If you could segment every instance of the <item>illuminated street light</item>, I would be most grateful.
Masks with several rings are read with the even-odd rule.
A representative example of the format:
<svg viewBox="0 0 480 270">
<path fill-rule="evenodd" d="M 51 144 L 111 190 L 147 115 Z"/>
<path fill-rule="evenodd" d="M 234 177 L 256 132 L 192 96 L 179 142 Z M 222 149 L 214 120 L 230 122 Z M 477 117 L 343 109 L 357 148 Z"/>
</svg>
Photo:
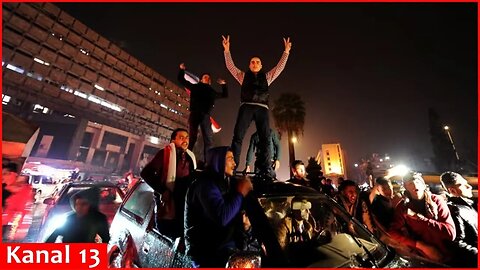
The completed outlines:
<svg viewBox="0 0 480 270">
<path fill-rule="evenodd" d="M 354 167 L 358 167 L 359 166 L 356 162 L 354 165 Z"/>
<path fill-rule="evenodd" d="M 457 160 L 457 161 L 461 160 L 459 158 L 458 152 L 457 154 L 456 148 L 453 141 L 452 137 L 449 131 L 449 127 L 446 125 L 445 124 L 444 129 L 447 133 L 448 136 L 453 149 Z"/>
<path fill-rule="evenodd" d="M 297 137 L 292 137 L 291 139 L 292 143 L 297 143 Z"/>
</svg>

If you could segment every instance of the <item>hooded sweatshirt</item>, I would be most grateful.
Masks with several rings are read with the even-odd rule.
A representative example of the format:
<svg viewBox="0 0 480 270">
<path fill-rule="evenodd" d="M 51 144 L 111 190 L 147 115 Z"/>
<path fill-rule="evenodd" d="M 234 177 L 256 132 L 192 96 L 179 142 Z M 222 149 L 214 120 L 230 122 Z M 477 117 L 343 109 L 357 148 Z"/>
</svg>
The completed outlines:
<svg viewBox="0 0 480 270">
<path fill-rule="evenodd" d="M 81 217 L 74 212 L 68 215 L 65 224 L 54 231 L 46 241 L 47 243 L 55 242 L 58 236 L 63 236 L 62 241 L 64 243 L 92 243 L 96 242 L 96 235 L 100 236 L 102 243 L 108 243 L 110 239 L 109 230 L 109 225 L 106 216 L 99 211 L 100 191 L 98 187 L 94 187 L 80 191 L 73 195 L 69 202 L 74 211 L 75 200 L 79 198 L 86 199 L 90 204 L 89 212 L 85 216 Z"/>
<path fill-rule="evenodd" d="M 217 147 L 211 149 L 208 153 L 207 166 L 205 172 L 192 184 L 187 193 L 185 211 L 185 237 L 187 254 L 202 266 L 219 267 L 223 267 L 226 265 L 201 265 L 205 261 L 214 261 L 217 256 L 224 250 L 234 246 L 234 241 L 233 237 L 235 226 L 235 218 L 240 212 L 243 197 L 239 192 L 235 191 L 230 188 L 230 178 L 225 176 L 225 158 L 229 147 Z"/>
</svg>

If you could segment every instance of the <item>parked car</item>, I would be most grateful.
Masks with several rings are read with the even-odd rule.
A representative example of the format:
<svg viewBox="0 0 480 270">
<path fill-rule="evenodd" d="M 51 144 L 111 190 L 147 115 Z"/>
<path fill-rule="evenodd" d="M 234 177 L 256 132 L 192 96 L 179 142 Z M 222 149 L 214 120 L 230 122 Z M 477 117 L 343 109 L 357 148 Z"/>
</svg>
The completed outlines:
<svg viewBox="0 0 480 270">
<path fill-rule="evenodd" d="M 439 265 L 412 255 L 400 255 L 383 243 L 352 217 L 334 200 L 312 189 L 290 183 L 275 182 L 266 184 L 255 183 L 254 190 L 245 200 L 245 209 L 252 225 L 254 235 L 262 247 L 260 251 L 240 251 L 232 256 L 228 263 L 228 267 L 288 267 L 292 268 L 303 267 L 329 268 L 342 267 L 384 267 L 393 268 L 416 267 L 439 267 Z M 111 267 L 170 268 L 192 267 L 190 259 L 184 254 L 183 238 L 172 239 L 160 233 L 154 226 L 153 210 L 154 208 L 153 191 L 142 179 L 128 192 L 111 225 L 110 232 L 111 238 L 108 248 L 108 258 Z M 311 216 L 316 224 L 314 237 L 309 241 L 282 248 L 276 233 L 279 221 L 274 218 L 282 215 L 272 215 L 272 203 L 282 204 L 286 213 L 291 212 L 293 197 L 301 197 L 309 202 Z"/>
<path fill-rule="evenodd" d="M 50 236 L 53 231 L 61 226 L 63 226 L 69 213 L 73 211 L 70 204 L 71 197 L 78 192 L 95 186 L 99 188 L 101 195 L 99 207 L 100 211 L 107 216 L 110 225 L 118 208 L 121 204 L 125 195 L 124 195 L 123 191 L 110 182 L 91 182 L 83 181 L 81 182 L 71 182 L 67 183 L 52 197 L 45 199 L 43 203 L 48 205 L 47 206 L 38 237 L 38 242 L 44 242 Z"/>
<path fill-rule="evenodd" d="M 45 175 L 31 174 L 27 175 L 26 175 L 29 179 L 28 181 L 32 186 L 35 196 L 35 202 L 41 202 L 41 199 L 46 198 L 50 196 L 56 191 L 57 191 L 57 184 L 53 178 L 53 177 Z"/>
</svg>

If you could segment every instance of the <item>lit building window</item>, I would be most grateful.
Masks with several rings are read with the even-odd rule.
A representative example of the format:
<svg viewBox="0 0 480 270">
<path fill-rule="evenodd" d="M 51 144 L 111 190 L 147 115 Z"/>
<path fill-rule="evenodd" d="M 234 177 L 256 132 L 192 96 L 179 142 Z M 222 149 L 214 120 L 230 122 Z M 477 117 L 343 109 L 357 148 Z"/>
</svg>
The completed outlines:
<svg viewBox="0 0 480 270">
<path fill-rule="evenodd" d="M 26 76 L 27 74 L 27 76 L 35 79 L 39 81 L 42 81 L 43 79 L 44 78 L 40 75 L 33 72 L 27 72 Z"/>
<path fill-rule="evenodd" d="M 102 91 L 106 90 L 104 88 L 99 85 L 95 84 L 94 86 L 95 88 L 100 90 Z"/>
<path fill-rule="evenodd" d="M 39 104 L 35 104 L 33 110 L 33 112 L 38 113 L 42 113 L 46 114 L 50 111 L 48 107 L 43 106 Z"/>
<path fill-rule="evenodd" d="M 51 65 L 49 63 L 43 60 L 38 58 L 34 58 L 34 61 L 41 64 L 48 66 Z"/>
<path fill-rule="evenodd" d="M 77 91 L 75 91 L 74 94 L 75 95 L 85 99 L 87 99 L 88 96 L 84 93 Z"/>
<path fill-rule="evenodd" d="M 7 64 L 6 68 L 21 74 L 25 73 L 24 72 L 24 70 L 20 68 L 10 64 Z"/>
<path fill-rule="evenodd" d="M 10 96 L 2 94 L 2 104 L 5 105 L 6 105 L 10 102 L 11 98 Z"/>
</svg>

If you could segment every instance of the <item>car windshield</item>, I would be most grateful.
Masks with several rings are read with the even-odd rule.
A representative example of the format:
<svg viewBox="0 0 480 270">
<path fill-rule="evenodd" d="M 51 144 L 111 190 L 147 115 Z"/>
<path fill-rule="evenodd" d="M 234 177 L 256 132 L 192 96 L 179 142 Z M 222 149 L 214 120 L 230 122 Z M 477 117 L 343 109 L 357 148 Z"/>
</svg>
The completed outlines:
<svg viewBox="0 0 480 270">
<path fill-rule="evenodd" d="M 258 199 L 262 206 L 280 246 L 287 258 L 293 267 L 335 268 L 340 267 L 377 267 L 384 264 L 384 261 L 388 254 L 387 248 L 359 223 L 353 219 L 336 203 L 324 196 L 316 195 L 306 196 L 286 196 L 262 197 Z"/>
</svg>

